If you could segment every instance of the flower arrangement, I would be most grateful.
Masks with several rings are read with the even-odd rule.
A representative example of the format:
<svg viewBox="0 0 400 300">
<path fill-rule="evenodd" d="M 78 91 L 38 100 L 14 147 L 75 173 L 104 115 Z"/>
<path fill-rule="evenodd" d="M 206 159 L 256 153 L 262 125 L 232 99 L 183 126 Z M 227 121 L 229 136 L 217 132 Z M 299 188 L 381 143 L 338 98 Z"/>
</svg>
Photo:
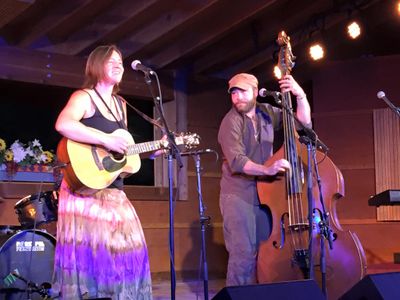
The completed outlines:
<svg viewBox="0 0 400 300">
<path fill-rule="evenodd" d="M 38 139 L 36 139 L 25 144 L 17 140 L 8 148 L 6 142 L 0 138 L 0 165 L 1 169 L 5 169 L 9 171 L 14 172 L 18 170 L 18 168 L 25 169 L 31 168 L 36 165 L 52 167 L 51 166 L 55 164 L 56 158 L 55 154 L 51 151 L 44 151 Z"/>
</svg>

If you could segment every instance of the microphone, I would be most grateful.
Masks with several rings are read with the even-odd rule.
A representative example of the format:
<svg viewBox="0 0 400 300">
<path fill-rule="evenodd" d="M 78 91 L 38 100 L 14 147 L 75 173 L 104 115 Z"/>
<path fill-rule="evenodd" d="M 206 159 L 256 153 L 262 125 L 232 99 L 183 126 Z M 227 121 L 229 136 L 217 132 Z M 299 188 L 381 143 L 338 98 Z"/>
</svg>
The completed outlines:
<svg viewBox="0 0 400 300">
<path fill-rule="evenodd" d="M 154 71 L 150 68 L 147 67 L 142 64 L 140 60 L 134 60 L 131 64 L 132 69 L 134 70 L 143 72 L 146 75 L 150 74 L 153 75 L 154 73 Z"/>
<path fill-rule="evenodd" d="M 314 130 L 310 128 L 304 126 L 302 129 L 305 135 L 300 136 L 299 141 L 305 144 L 306 144 L 310 142 L 315 142 L 317 148 L 318 148 L 324 152 L 327 153 L 329 150 L 328 146 L 325 145 L 318 137 Z"/>
<path fill-rule="evenodd" d="M 384 100 L 387 105 L 400 117 L 400 111 L 398 107 L 397 107 L 388 99 L 383 91 L 379 91 L 377 94 L 377 97 L 380 99 Z"/>
<path fill-rule="evenodd" d="M 377 97 L 380 99 L 385 100 L 387 99 L 385 99 L 386 97 L 386 96 L 384 92 L 383 91 L 379 91 L 377 94 Z"/>
<path fill-rule="evenodd" d="M 275 97 L 279 97 L 281 94 L 280 92 L 276 91 L 270 91 L 265 88 L 261 88 L 259 91 L 258 95 L 261 97 L 264 97 L 271 96 L 275 98 Z"/>
</svg>

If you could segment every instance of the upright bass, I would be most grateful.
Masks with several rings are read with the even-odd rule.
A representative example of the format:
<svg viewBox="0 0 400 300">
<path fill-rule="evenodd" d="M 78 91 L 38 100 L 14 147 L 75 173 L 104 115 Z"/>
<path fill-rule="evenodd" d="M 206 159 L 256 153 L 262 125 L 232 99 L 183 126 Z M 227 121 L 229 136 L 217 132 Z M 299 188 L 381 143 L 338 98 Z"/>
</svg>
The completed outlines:
<svg viewBox="0 0 400 300">
<path fill-rule="evenodd" d="M 314 171 L 311 176 L 305 176 L 307 170 L 312 170 L 312 161 L 305 145 L 299 142 L 293 114 L 290 93 L 286 92 L 282 94 L 282 115 L 284 134 L 284 142 L 282 147 L 264 164 L 269 165 L 275 161 L 284 158 L 288 160 L 291 166 L 291 172 L 286 172 L 284 180 L 262 180 L 257 183 L 257 188 L 261 204 L 269 206 L 272 217 L 272 229 L 269 238 L 259 246 L 257 273 L 259 283 L 266 283 L 304 279 L 313 279 L 318 282 L 329 299 L 337 299 L 348 290 L 366 274 L 366 262 L 364 250 L 356 234 L 341 228 L 336 211 L 336 202 L 344 196 L 344 181 L 341 172 L 325 154 L 314 147 L 315 158 Z M 294 57 L 291 49 L 290 38 L 282 31 L 278 37 L 278 43 L 280 47 L 278 66 L 283 76 L 291 73 Z M 312 202 L 310 207 L 310 199 L 320 199 Z"/>
</svg>

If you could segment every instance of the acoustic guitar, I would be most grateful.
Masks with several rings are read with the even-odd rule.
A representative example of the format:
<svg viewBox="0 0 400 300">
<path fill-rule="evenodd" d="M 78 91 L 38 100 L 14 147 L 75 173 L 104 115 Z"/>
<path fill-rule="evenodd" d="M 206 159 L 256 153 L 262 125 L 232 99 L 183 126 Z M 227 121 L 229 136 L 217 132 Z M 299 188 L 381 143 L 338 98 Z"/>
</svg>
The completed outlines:
<svg viewBox="0 0 400 300">
<path fill-rule="evenodd" d="M 167 140 L 159 140 L 146 142 L 135 144 L 133 137 L 129 132 L 123 129 L 116 129 L 111 135 L 123 137 L 129 142 L 128 150 L 125 155 L 110 151 L 101 146 L 82 143 L 63 137 L 58 145 L 57 152 L 58 159 L 66 166 L 63 168 L 64 178 L 71 189 L 76 192 L 84 194 L 90 194 L 107 187 L 119 176 L 123 178 L 135 173 L 140 169 L 141 163 L 139 154 L 168 148 L 169 144 Z M 175 136 L 175 143 L 178 145 L 185 145 L 186 148 L 193 148 L 199 144 L 199 136 L 196 134 L 181 134 Z"/>
</svg>

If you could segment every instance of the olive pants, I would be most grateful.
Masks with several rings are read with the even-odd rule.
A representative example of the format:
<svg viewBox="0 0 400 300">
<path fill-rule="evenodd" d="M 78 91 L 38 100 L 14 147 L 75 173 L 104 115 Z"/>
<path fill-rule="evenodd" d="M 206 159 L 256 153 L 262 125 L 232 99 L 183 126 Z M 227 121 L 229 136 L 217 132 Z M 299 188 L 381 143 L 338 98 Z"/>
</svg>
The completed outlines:
<svg viewBox="0 0 400 300">
<path fill-rule="evenodd" d="M 271 228 L 271 219 L 269 209 L 263 206 L 251 204 L 239 198 L 235 195 L 229 194 L 220 194 L 220 208 L 223 219 L 223 229 L 225 246 L 229 254 L 226 285 L 229 286 L 253 284 L 257 283 L 256 272 L 257 252 L 261 241 L 266 240 L 269 236 Z"/>
</svg>

